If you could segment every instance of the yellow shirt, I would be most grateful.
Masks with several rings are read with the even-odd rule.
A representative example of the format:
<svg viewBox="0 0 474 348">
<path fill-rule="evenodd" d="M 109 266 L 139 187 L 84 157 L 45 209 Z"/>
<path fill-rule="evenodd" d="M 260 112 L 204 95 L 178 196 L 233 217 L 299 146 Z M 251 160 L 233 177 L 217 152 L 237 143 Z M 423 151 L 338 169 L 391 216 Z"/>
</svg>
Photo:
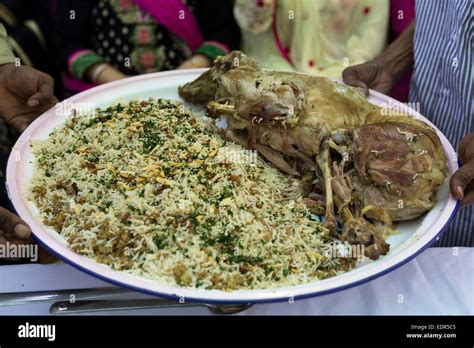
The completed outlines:
<svg viewBox="0 0 474 348">
<path fill-rule="evenodd" d="M 303 72 L 332 78 L 341 79 L 341 73 L 346 67 L 364 62 L 373 58 L 382 52 L 386 42 L 389 19 L 389 0 L 264 0 L 260 1 L 236 0 L 234 10 L 235 18 L 242 31 L 243 41 L 242 50 L 249 56 L 256 59 L 263 68 Z M 292 65 L 282 55 L 275 39 L 274 31 L 277 32 L 283 48 L 287 49 Z"/>
<path fill-rule="evenodd" d="M 13 63 L 15 59 L 15 57 L 12 52 L 8 44 L 7 34 L 5 29 L 3 25 L 1 23 L 0 25 L 0 66 L 9 63 Z"/>
</svg>

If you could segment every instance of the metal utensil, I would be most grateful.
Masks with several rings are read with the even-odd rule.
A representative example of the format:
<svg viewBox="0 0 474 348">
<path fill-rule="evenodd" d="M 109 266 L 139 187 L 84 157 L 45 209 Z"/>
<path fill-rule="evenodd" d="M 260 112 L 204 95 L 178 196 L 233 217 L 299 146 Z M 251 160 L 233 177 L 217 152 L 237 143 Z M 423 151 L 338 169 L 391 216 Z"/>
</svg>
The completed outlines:
<svg viewBox="0 0 474 348">
<path fill-rule="evenodd" d="M 180 303 L 175 301 L 164 299 L 140 299 L 136 300 L 108 300 L 86 301 L 78 301 L 73 303 L 64 301 L 57 302 L 51 305 L 50 309 L 50 313 L 55 315 L 74 314 L 104 311 L 129 310 L 136 309 L 165 308 L 201 307 L 205 307 L 214 314 L 233 314 L 244 311 L 252 306 L 252 304 L 218 305 L 199 303 Z"/>
<path fill-rule="evenodd" d="M 81 313 L 114 310 L 124 310 L 154 308 L 185 307 L 207 307 L 212 313 L 219 314 L 231 314 L 240 312 L 251 307 L 251 304 L 225 305 L 216 305 L 200 303 L 181 303 L 176 301 L 156 298 L 146 299 L 112 299 L 117 298 L 123 298 L 124 296 L 143 297 L 147 295 L 127 289 L 116 287 L 106 287 L 108 288 L 74 289 L 49 291 L 10 293 L 6 293 L 0 294 L 0 307 L 54 302 L 50 309 L 50 314 L 60 314 Z"/>
<path fill-rule="evenodd" d="M 0 306 L 11 306 L 45 302 L 68 301 L 74 300 L 74 301 L 107 299 L 119 296 L 130 295 L 137 295 L 138 293 L 127 289 L 115 287 L 110 287 L 106 288 L 78 289 L 32 292 L 8 293 L 0 294 Z"/>
</svg>

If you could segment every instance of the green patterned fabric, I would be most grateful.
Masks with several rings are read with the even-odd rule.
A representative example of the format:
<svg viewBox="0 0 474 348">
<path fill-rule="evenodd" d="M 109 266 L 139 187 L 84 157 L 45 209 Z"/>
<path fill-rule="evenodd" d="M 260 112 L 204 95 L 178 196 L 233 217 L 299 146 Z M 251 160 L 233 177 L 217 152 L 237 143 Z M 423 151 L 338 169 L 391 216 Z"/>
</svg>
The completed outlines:
<svg viewBox="0 0 474 348">
<path fill-rule="evenodd" d="M 86 72 L 89 68 L 96 64 L 105 62 L 104 58 L 92 51 L 86 51 L 72 61 L 72 71 L 70 71 L 73 76 L 78 79 L 83 80 Z"/>
<path fill-rule="evenodd" d="M 147 45 L 156 46 L 156 41 L 157 37 L 156 30 L 156 24 L 141 24 L 135 26 L 132 31 L 131 39 L 133 44 L 136 46 L 145 46 Z"/>
<path fill-rule="evenodd" d="M 122 22 L 129 25 L 132 24 L 139 24 L 137 23 L 146 24 L 144 23 L 151 24 L 156 22 L 153 17 L 149 15 L 147 16 L 143 16 L 139 6 L 134 4 L 133 1 L 127 0 L 129 1 L 117 0 L 108 0 L 108 1 L 112 8 L 117 14 Z"/>
<path fill-rule="evenodd" d="M 219 56 L 223 56 L 227 54 L 228 52 L 224 49 L 218 46 L 211 43 L 205 43 L 197 49 L 194 53 L 195 54 L 199 54 L 203 55 L 207 57 L 212 61 L 213 61 Z"/>
<path fill-rule="evenodd" d="M 131 63 L 138 73 L 143 74 L 159 71 L 161 70 L 166 59 L 165 48 L 161 45 L 158 49 L 151 46 L 139 46 L 134 49 L 131 55 Z"/>
</svg>

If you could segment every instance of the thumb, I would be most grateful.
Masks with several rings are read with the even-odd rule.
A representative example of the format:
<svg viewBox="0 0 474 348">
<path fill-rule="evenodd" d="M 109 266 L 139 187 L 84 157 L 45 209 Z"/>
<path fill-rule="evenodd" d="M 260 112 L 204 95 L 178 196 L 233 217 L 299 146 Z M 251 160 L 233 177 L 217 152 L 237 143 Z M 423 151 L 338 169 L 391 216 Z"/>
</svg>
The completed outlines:
<svg viewBox="0 0 474 348">
<path fill-rule="evenodd" d="M 30 228 L 26 224 L 26 223 L 17 216 L 4 208 L 0 207 L 0 230 L 2 230 L 6 233 L 9 234 L 18 239 L 22 239 L 23 240 L 31 238 L 31 232 Z"/>
<path fill-rule="evenodd" d="M 29 124 L 30 123 L 27 116 L 18 116 L 11 120 L 10 124 L 19 132 L 22 133 L 25 131 Z"/>
<path fill-rule="evenodd" d="M 27 103 L 29 107 L 34 107 L 42 105 L 48 105 L 58 100 L 54 96 L 54 80 L 50 76 L 45 74 L 41 74 L 38 78 L 38 91 L 34 95 L 29 98 Z"/>
<path fill-rule="evenodd" d="M 342 74 L 343 80 L 346 84 L 352 86 L 361 88 L 363 90 L 365 95 L 368 95 L 369 91 L 367 84 L 360 79 L 358 70 L 360 66 L 352 66 L 354 67 L 349 67 L 344 70 Z"/>
<path fill-rule="evenodd" d="M 450 182 L 450 190 L 454 197 L 461 201 L 464 197 L 465 191 L 467 187 L 471 182 L 474 178 L 474 158 L 467 162 L 452 175 Z"/>
</svg>

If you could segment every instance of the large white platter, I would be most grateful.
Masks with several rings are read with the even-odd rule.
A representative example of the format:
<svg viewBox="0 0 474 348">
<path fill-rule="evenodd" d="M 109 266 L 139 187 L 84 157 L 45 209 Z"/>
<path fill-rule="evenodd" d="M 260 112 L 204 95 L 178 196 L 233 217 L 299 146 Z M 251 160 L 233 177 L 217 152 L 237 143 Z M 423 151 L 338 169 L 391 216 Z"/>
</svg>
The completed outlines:
<svg viewBox="0 0 474 348">
<path fill-rule="evenodd" d="M 259 302 L 282 301 L 325 294 L 353 286 L 382 275 L 400 266 L 421 252 L 432 243 L 448 224 L 457 211 L 459 204 L 449 193 L 448 180 L 440 187 L 437 196 L 437 205 L 426 215 L 416 220 L 399 224 L 400 233 L 389 238 L 391 249 L 389 253 L 375 261 L 364 262 L 355 269 L 339 276 L 298 286 L 271 289 L 245 290 L 227 292 L 216 290 L 189 289 L 164 285 L 157 282 L 120 272 L 78 254 L 69 249 L 66 242 L 59 234 L 43 225 L 39 216 L 39 212 L 35 205 L 25 199 L 25 190 L 32 176 L 34 159 L 29 145 L 33 139 L 45 139 L 51 131 L 68 117 L 67 110 L 71 106 L 91 105 L 97 107 L 104 107 L 116 101 L 150 97 L 178 99 L 177 87 L 194 79 L 205 70 L 198 69 L 151 74 L 130 78 L 94 88 L 79 94 L 65 101 L 57 107 L 50 110 L 37 119 L 21 136 L 16 144 L 8 161 L 7 174 L 7 187 L 10 198 L 17 212 L 31 227 L 37 241 L 53 254 L 81 270 L 108 282 L 164 297 L 179 298 L 192 301 L 238 303 L 239 302 Z M 458 168 L 454 150 L 444 135 L 438 131 L 449 162 L 450 175 Z M 371 92 L 370 101 L 376 104 L 398 106 L 406 111 L 406 107 L 394 100 L 377 92 Z M 433 126 L 428 120 L 410 108 L 409 113 Z"/>
</svg>

